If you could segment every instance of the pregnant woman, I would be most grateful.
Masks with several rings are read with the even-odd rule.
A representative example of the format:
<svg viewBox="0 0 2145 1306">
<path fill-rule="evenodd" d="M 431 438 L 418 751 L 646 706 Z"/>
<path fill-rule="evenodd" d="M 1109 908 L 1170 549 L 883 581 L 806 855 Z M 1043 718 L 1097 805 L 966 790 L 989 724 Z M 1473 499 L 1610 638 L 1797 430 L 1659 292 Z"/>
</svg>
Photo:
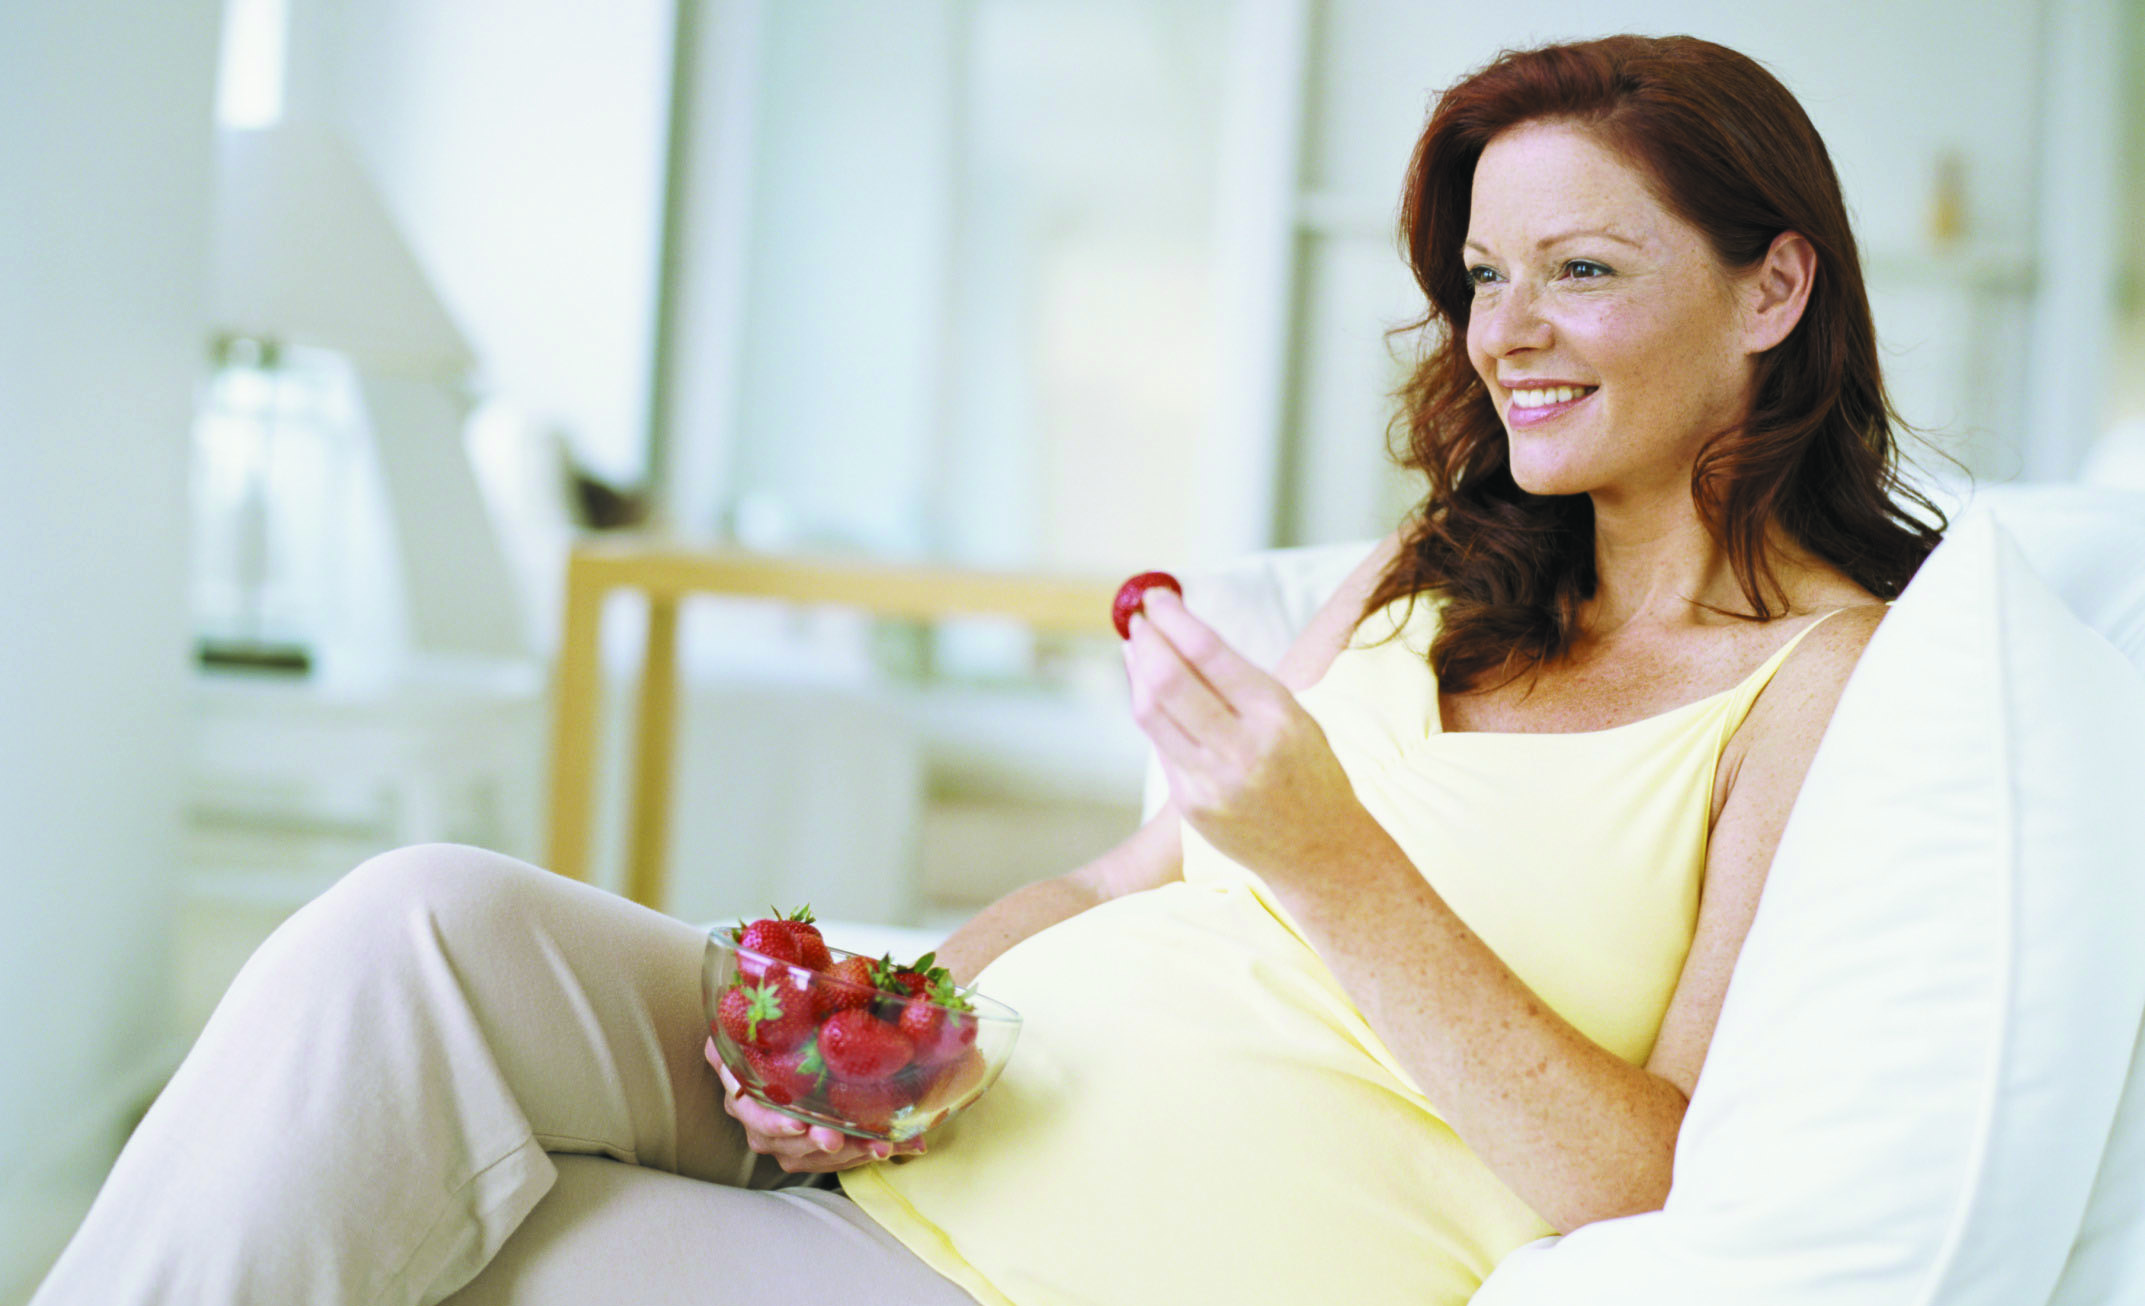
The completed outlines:
<svg viewBox="0 0 2145 1306">
<path fill-rule="evenodd" d="M 1439 98 L 1408 172 L 1402 237 L 1428 305 L 1399 420 L 1426 495 L 1401 529 L 1366 558 L 1271 672 L 1245 662 L 1165 591 L 1152 591 L 1125 647 L 1134 711 L 1171 782 L 1168 808 L 1099 861 L 1002 899 L 950 939 L 940 958 L 1027 1017 L 1019 1049 L 992 1093 L 913 1152 L 891 1157 L 758 1108 L 704 1060 L 697 930 L 598 891 L 472 848 L 414 848 L 373 860 L 296 915 L 258 951 L 137 1133 L 35 1304 L 897 1302 L 932 1303 L 1463 1302 L 1503 1255 L 1538 1236 L 1662 1204 L 1680 1123 L 1781 830 L 1838 695 L 1875 625 L 1938 539 L 1941 515 L 1901 487 L 1869 309 L 1838 184 L 1821 142 L 1792 96 L 1752 60 L 1702 40 L 1622 38 L 1508 54 Z"/>
</svg>

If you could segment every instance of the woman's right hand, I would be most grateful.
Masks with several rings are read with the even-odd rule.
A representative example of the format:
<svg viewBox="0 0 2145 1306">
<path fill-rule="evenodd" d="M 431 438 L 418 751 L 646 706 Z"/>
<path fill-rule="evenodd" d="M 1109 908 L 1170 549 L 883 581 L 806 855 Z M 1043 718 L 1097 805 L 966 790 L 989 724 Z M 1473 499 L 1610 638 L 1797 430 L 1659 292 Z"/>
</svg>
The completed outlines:
<svg viewBox="0 0 2145 1306">
<path fill-rule="evenodd" d="M 825 1173 L 845 1170 L 899 1153 L 918 1153 L 924 1150 L 921 1137 L 899 1145 L 855 1138 L 825 1126 L 812 1126 L 770 1108 L 744 1094 L 729 1068 L 721 1062 L 711 1036 L 705 1044 L 705 1057 L 717 1071 L 725 1088 L 724 1109 L 743 1126 L 752 1151 L 775 1157 L 783 1170 L 790 1173 Z"/>
</svg>

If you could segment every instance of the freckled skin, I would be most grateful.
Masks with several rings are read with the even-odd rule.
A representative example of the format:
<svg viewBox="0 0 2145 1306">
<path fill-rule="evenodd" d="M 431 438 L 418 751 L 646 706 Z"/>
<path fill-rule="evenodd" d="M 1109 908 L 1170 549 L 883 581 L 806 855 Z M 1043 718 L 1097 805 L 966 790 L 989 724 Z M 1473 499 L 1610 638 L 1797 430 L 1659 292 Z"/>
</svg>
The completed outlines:
<svg viewBox="0 0 2145 1306">
<path fill-rule="evenodd" d="M 1741 419 L 1755 368 L 1741 331 L 1750 286 L 1723 268 L 1701 232 L 1666 209 L 1651 193 L 1644 176 L 1578 126 L 1530 123 L 1501 134 L 1485 149 L 1474 175 L 1466 260 L 1477 289 L 1466 336 L 1469 354 L 1507 425 L 1514 477 L 1522 487 L 1540 494 L 1593 493 L 1598 510 L 1666 522 L 1687 514 L 1689 467 L 1707 437 Z M 1571 382 L 1600 388 L 1570 413 L 1533 427 L 1511 423 L 1511 379 Z"/>
</svg>

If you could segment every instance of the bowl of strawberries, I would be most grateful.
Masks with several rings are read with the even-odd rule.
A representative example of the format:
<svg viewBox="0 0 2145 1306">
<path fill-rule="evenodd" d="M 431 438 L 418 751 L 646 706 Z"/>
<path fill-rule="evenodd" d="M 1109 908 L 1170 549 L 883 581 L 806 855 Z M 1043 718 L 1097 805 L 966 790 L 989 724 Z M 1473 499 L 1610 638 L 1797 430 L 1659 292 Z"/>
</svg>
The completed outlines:
<svg viewBox="0 0 2145 1306">
<path fill-rule="evenodd" d="M 929 953 L 908 965 L 828 947 L 807 909 L 710 931 L 704 955 L 703 998 L 714 1046 L 745 1095 L 794 1118 L 869 1140 L 907 1141 L 945 1121 L 980 1096 L 998 1076 L 1017 1039 L 1021 1017 L 1009 1007 L 953 982 Z"/>
</svg>

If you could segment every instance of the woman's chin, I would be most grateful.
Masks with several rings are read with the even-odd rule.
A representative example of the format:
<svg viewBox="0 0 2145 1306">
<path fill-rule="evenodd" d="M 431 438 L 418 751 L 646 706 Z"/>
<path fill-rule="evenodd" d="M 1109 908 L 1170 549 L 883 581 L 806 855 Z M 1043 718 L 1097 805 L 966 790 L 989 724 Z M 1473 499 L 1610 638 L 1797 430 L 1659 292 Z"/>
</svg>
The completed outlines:
<svg viewBox="0 0 2145 1306">
<path fill-rule="evenodd" d="M 1593 481 L 1567 468 L 1547 468 L 1531 467 L 1516 463 L 1511 466 L 1512 478 L 1519 488 L 1532 495 L 1547 497 L 1562 496 L 1584 493 L 1593 487 Z"/>
</svg>

